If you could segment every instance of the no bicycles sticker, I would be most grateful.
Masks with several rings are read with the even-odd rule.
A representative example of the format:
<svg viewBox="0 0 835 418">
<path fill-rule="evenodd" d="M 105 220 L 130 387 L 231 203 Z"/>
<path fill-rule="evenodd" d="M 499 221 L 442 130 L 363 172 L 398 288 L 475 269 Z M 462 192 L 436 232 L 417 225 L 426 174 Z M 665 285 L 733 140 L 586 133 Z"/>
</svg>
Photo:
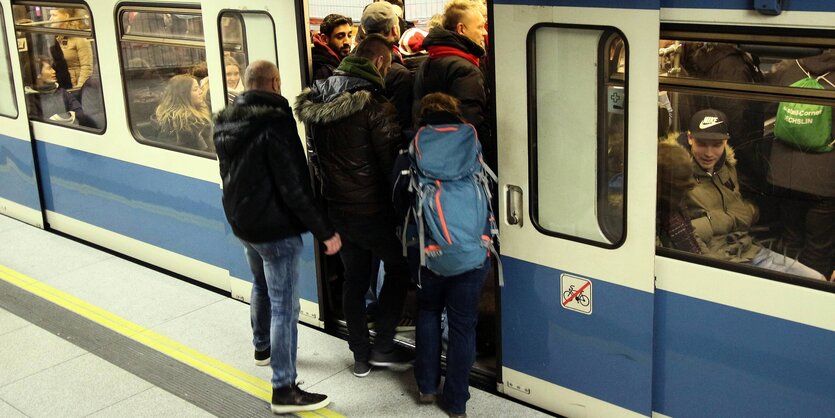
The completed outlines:
<svg viewBox="0 0 835 418">
<path fill-rule="evenodd" d="M 560 275 L 561 291 L 561 304 L 564 308 L 589 315 L 592 313 L 592 284 L 590 280 L 566 274 Z"/>
</svg>

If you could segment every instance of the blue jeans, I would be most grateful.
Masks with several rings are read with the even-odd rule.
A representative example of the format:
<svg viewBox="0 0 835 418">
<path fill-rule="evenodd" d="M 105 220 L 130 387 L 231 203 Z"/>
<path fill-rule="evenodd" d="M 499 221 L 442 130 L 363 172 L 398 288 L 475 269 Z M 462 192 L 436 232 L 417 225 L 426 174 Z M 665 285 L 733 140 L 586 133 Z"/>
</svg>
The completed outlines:
<svg viewBox="0 0 835 418">
<path fill-rule="evenodd" d="M 754 266 L 775 271 L 778 271 L 803 277 L 814 279 L 826 280 L 826 278 L 817 271 L 793 259 L 765 248 L 761 248 L 749 263 Z"/>
<path fill-rule="evenodd" d="M 256 350 L 264 350 L 270 346 L 270 363 L 273 373 L 271 383 L 274 388 L 289 386 L 297 381 L 296 364 L 298 333 L 297 326 L 300 308 L 298 282 L 301 250 L 303 246 L 301 236 L 296 236 L 276 241 L 261 243 L 251 243 L 241 240 L 244 247 L 246 256 L 254 277 L 250 303 L 253 344 Z"/>
<path fill-rule="evenodd" d="M 419 392 L 426 394 L 436 394 L 440 381 L 441 341 L 441 313 L 446 307 L 449 329 L 449 338 L 447 352 L 447 368 L 443 394 L 449 412 L 459 414 L 466 413 L 466 403 L 469 398 L 469 373 L 475 360 L 476 327 L 478 320 L 478 310 L 480 295 L 491 264 L 488 259 L 482 267 L 455 276 L 445 277 L 437 275 L 425 268 L 421 269 L 421 287 L 417 290 L 418 312 L 416 330 L 416 348 L 415 375 Z"/>
</svg>

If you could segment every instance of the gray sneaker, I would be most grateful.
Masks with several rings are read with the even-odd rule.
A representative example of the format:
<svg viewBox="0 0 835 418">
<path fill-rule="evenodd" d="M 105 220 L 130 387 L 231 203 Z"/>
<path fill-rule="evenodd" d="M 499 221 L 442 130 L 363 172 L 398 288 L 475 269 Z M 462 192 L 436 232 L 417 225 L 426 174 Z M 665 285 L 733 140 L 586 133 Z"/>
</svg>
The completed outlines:
<svg viewBox="0 0 835 418">
<path fill-rule="evenodd" d="M 354 376 L 362 378 L 363 377 L 368 376 L 372 368 L 371 364 L 368 362 L 359 361 L 355 361 L 352 372 Z"/>
<path fill-rule="evenodd" d="M 396 348 L 387 353 L 382 353 L 372 350 L 369 363 L 374 366 L 385 367 L 395 371 L 405 371 L 412 367 L 412 364 L 414 360 L 414 355 L 403 350 Z"/>
</svg>

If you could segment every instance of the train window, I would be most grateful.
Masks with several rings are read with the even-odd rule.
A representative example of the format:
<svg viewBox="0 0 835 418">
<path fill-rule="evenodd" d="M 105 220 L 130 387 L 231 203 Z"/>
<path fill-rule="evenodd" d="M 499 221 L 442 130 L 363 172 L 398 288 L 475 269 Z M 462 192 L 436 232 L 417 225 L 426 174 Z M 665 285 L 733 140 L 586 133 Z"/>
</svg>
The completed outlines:
<svg viewBox="0 0 835 418">
<path fill-rule="evenodd" d="M 0 29 L 3 33 L 0 36 L 0 41 L 2 41 L 2 45 L 0 45 L 0 54 L 3 58 L 3 62 L 0 65 L 0 91 L 7 92 L 0 95 L 0 115 L 14 118 L 18 115 L 10 63 L 10 55 L 6 39 L 4 11 L 0 5 Z"/>
<path fill-rule="evenodd" d="M 82 4 L 69 4 L 59 7 L 54 3 L 22 2 L 12 4 L 28 114 L 31 119 L 64 126 L 78 127 L 93 132 L 102 133 L 105 127 L 105 116 L 92 21 L 88 8 Z"/>
<path fill-rule="evenodd" d="M 613 247 L 624 239 L 625 185 L 624 169 L 626 104 L 627 45 L 621 35 L 613 30 L 593 28 L 588 29 L 541 26 L 535 30 L 530 49 L 533 92 L 531 115 L 535 129 L 531 136 L 532 220 L 539 230 L 548 234 L 571 237 L 606 247 Z"/>
<path fill-rule="evenodd" d="M 832 107 L 835 101 L 835 48 L 835 42 L 788 37 L 772 38 L 738 35 L 746 44 L 717 43 L 718 34 L 704 39 L 688 36 L 662 38 L 659 63 L 660 87 L 665 97 L 659 133 L 663 142 L 659 145 L 657 243 L 662 247 L 706 257 L 719 266 L 735 269 L 757 269 L 767 277 L 781 277 L 785 274 L 817 280 L 833 277 L 835 262 L 835 162 Z"/>
<path fill-rule="evenodd" d="M 137 142 L 210 158 L 214 158 L 214 146 L 212 138 L 211 107 L 208 97 L 208 75 L 201 14 L 198 9 L 182 9 L 132 6 L 119 9 L 118 14 L 120 42 L 120 54 L 130 127 Z"/>
<path fill-rule="evenodd" d="M 220 19 L 220 32 L 226 82 L 224 88 L 229 102 L 233 101 L 236 96 L 243 92 L 243 77 L 245 68 L 252 62 L 258 60 L 266 60 L 277 64 L 277 51 L 275 41 L 275 29 L 273 19 L 265 13 L 232 11 L 222 13 Z M 253 42 L 246 42 L 249 40 L 256 40 Z"/>
</svg>

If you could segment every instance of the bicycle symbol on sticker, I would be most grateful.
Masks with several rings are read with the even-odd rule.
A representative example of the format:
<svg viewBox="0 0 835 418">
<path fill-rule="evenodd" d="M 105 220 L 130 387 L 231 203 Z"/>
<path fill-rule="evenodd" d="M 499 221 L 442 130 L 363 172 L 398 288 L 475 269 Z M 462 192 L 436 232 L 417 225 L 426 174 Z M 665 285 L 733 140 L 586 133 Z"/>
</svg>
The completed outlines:
<svg viewBox="0 0 835 418">
<path fill-rule="evenodd" d="M 560 278 L 561 286 L 561 304 L 564 308 L 586 314 L 592 314 L 592 284 L 590 280 L 566 274 L 562 274 Z"/>
</svg>

